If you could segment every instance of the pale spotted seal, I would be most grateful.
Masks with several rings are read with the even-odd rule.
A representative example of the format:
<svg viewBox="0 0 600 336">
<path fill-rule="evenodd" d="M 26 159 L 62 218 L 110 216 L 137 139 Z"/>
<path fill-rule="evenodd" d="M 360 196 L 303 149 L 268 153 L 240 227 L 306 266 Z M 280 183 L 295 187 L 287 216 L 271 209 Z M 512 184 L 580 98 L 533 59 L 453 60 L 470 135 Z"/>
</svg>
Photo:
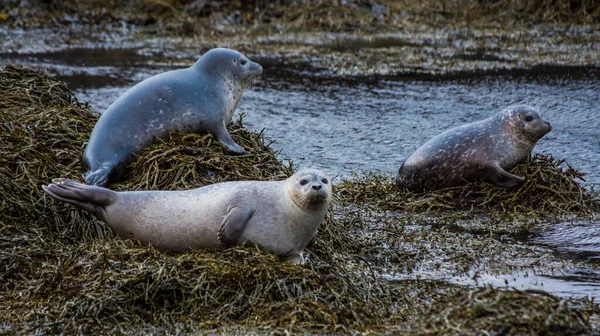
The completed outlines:
<svg viewBox="0 0 600 336">
<path fill-rule="evenodd" d="M 284 257 L 295 263 L 303 263 L 302 252 L 312 238 L 327 212 L 332 190 L 330 179 L 324 172 L 313 169 L 305 169 L 282 181 L 245 181 L 220 183 L 185 191 L 145 191 L 117 192 L 101 187 L 86 185 L 69 179 L 55 179 L 51 185 L 42 187 L 49 195 L 90 212 L 106 223 L 120 236 L 134 239 L 176 252 L 200 248 L 216 248 L 242 244 L 248 241 L 260 244 L 268 250 Z"/>
<path fill-rule="evenodd" d="M 413 153 L 401 166 L 396 177 L 398 187 L 415 191 L 421 191 L 429 189 L 436 189 L 460 185 L 472 180 L 481 179 L 486 180 L 500 186 L 508 188 L 516 186 L 523 182 L 524 178 L 509 173 L 505 170 L 514 167 L 518 162 L 527 158 L 531 153 L 538 140 L 552 130 L 551 124 L 543 119 L 540 114 L 535 108 L 525 105 L 515 105 L 507 108 L 495 115 L 483 120 L 451 129 L 444 132 L 428 141 Z"/>
<path fill-rule="evenodd" d="M 209 132 L 233 154 L 244 154 L 244 149 L 233 141 L 226 129 L 226 125 L 231 122 L 233 114 L 244 91 L 262 71 L 261 65 L 251 61 L 241 53 L 228 49 L 218 48 L 207 51 L 192 67 L 167 72 L 148 78 L 128 90 L 122 95 L 101 115 L 92 132 L 83 156 L 83 163 L 86 170 L 84 177 L 87 184 L 104 186 L 120 177 L 138 152 L 157 138 L 164 137 L 168 132 L 175 131 L 202 133 Z"/>
</svg>

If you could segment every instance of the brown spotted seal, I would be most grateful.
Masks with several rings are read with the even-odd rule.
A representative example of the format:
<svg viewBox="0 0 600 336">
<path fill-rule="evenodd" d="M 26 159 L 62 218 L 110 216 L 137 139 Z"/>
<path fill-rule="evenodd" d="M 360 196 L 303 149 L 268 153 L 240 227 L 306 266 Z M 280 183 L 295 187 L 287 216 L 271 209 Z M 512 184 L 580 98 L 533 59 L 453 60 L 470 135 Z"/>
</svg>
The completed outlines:
<svg viewBox="0 0 600 336">
<path fill-rule="evenodd" d="M 414 152 L 401 166 L 396 177 L 397 186 L 402 189 L 417 191 L 455 186 L 463 184 L 469 181 L 480 179 L 486 180 L 500 186 L 508 188 L 516 186 L 523 182 L 524 178 L 509 173 L 505 171 L 515 166 L 518 162 L 527 158 L 531 153 L 538 140 L 552 130 L 551 124 L 543 119 L 540 114 L 535 108 L 525 105 L 515 105 L 507 108 L 495 115 L 480 121 L 450 129 L 431 139 Z"/>
<path fill-rule="evenodd" d="M 233 154 L 242 154 L 245 150 L 233 141 L 225 126 L 230 122 L 245 89 L 251 85 L 254 79 L 262 73 L 262 67 L 239 52 L 228 49 L 218 48 L 207 51 L 192 67 L 167 72 L 148 78 L 128 90 L 122 95 L 101 115 L 92 132 L 83 156 L 83 163 L 86 170 L 84 177 L 86 184 L 104 186 L 120 177 L 138 152 L 157 138 L 163 137 L 172 131 L 203 133 L 209 132 Z"/>
<path fill-rule="evenodd" d="M 167 250 L 179 252 L 199 248 L 216 248 L 242 244 L 248 241 L 260 244 L 268 250 L 284 257 L 295 263 L 303 263 L 302 252 L 312 238 L 327 212 L 332 190 L 330 179 L 324 172 L 314 169 L 304 169 L 283 181 L 245 181 L 220 183 L 185 191 L 143 191 L 117 192 L 101 187 L 91 186 L 67 179 L 55 179 L 51 185 L 42 188 L 54 198 L 67 202 L 93 214 L 106 223 L 120 236 L 151 244 Z"/>
</svg>

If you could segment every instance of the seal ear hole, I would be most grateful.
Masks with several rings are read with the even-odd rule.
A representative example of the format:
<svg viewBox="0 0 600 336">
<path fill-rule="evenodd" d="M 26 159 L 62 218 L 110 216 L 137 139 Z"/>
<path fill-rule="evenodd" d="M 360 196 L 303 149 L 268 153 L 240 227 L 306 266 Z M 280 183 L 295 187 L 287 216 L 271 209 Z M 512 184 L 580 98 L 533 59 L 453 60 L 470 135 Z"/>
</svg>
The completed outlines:
<svg viewBox="0 0 600 336">
<path fill-rule="evenodd" d="M 237 64 L 237 60 L 235 59 L 233 59 L 233 63 L 236 64 Z"/>
<path fill-rule="evenodd" d="M 531 122 L 534 118 L 531 116 L 527 116 L 525 119 L 526 122 Z"/>
<path fill-rule="evenodd" d="M 300 181 L 300 185 L 304 186 L 305 185 L 309 182 L 305 179 L 303 179 Z"/>
</svg>

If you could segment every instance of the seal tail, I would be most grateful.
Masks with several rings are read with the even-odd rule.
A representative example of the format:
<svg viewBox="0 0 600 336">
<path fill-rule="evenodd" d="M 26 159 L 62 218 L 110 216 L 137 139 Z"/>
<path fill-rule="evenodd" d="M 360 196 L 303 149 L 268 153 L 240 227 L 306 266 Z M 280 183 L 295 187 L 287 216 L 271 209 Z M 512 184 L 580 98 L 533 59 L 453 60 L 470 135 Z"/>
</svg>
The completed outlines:
<svg viewBox="0 0 600 336">
<path fill-rule="evenodd" d="M 103 213 L 103 208 L 115 202 L 117 198 L 117 192 L 101 187 L 91 186 L 68 179 L 62 178 L 53 179 L 53 183 L 47 186 L 46 185 L 42 186 L 45 192 L 53 197 L 78 207 L 94 215 L 99 216 Z"/>
</svg>

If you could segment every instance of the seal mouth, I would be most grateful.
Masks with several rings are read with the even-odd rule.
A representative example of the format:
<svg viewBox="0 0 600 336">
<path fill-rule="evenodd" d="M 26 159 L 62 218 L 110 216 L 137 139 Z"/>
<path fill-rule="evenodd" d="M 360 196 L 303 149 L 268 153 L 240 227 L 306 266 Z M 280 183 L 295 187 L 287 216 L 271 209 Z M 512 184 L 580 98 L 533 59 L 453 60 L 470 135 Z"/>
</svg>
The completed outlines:
<svg viewBox="0 0 600 336">
<path fill-rule="evenodd" d="M 318 206 L 323 204 L 329 202 L 330 197 L 329 193 L 323 190 L 319 190 L 314 194 L 309 195 L 307 198 L 307 202 L 313 206 Z"/>
<path fill-rule="evenodd" d="M 310 198 L 310 202 L 313 203 L 326 201 L 328 198 L 328 196 L 327 195 L 323 193 L 319 193 L 319 194 L 311 196 Z"/>
<path fill-rule="evenodd" d="M 319 208 L 324 204 L 327 204 L 329 200 L 329 196 L 328 193 L 322 192 L 317 193 L 317 194 L 292 197 L 292 199 L 297 206 L 302 209 L 309 210 L 315 210 Z"/>
</svg>

